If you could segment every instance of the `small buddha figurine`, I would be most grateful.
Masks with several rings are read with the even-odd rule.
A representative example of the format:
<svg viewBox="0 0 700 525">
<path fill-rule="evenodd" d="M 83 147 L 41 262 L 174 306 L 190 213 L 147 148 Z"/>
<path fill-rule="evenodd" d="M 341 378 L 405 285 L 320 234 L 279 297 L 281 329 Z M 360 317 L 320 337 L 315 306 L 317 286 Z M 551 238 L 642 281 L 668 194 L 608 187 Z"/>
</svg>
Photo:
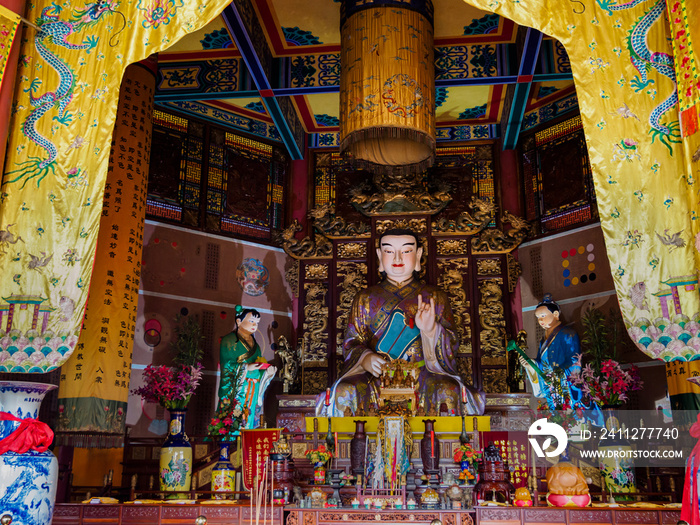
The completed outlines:
<svg viewBox="0 0 700 525">
<path fill-rule="evenodd" d="M 514 505 L 520 507 L 529 507 L 533 505 L 532 497 L 529 491 L 526 487 L 518 487 L 515 492 Z"/>
<path fill-rule="evenodd" d="M 564 452 L 559 462 L 547 470 L 546 477 L 548 489 L 547 502 L 550 506 L 563 507 L 584 507 L 590 504 L 591 500 L 589 489 L 582 471 L 570 461 L 568 455 Z"/>
</svg>

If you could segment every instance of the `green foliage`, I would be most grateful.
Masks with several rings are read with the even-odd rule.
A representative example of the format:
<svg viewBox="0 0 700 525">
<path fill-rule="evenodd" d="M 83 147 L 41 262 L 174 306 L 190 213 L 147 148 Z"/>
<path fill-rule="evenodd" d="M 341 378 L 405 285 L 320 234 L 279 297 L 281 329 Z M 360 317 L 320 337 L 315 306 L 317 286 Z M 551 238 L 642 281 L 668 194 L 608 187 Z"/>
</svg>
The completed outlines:
<svg viewBox="0 0 700 525">
<path fill-rule="evenodd" d="M 173 360 L 176 363 L 188 366 L 194 366 L 201 362 L 203 355 L 203 351 L 202 347 L 204 336 L 198 318 L 194 316 L 190 317 L 185 317 L 179 314 L 176 317 L 177 324 L 175 329 L 176 337 L 175 341 L 171 342 L 171 346 L 174 356 Z"/>
<path fill-rule="evenodd" d="M 584 361 L 591 363 L 595 370 L 600 371 L 602 362 L 611 359 L 619 362 L 618 356 L 628 337 L 626 331 L 616 320 L 614 316 L 607 317 L 604 313 L 597 309 L 592 308 L 582 316 L 581 320 L 584 328 L 583 336 L 581 339 Z"/>
</svg>

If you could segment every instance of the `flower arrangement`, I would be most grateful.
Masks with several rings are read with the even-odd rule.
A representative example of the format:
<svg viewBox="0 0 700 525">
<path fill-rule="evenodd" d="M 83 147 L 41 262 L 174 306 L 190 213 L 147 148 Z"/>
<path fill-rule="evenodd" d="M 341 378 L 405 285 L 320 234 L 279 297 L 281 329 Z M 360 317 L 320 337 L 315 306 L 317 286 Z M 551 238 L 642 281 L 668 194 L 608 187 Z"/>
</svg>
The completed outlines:
<svg viewBox="0 0 700 525">
<path fill-rule="evenodd" d="M 539 402 L 537 408 L 538 418 L 546 418 L 552 422 L 562 426 L 567 432 L 575 426 L 582 417 L 582 410 L 578 407 L 574 407 L 571 398 L 571 392 L 566 383 L 566 377 L 564 371 L 558 367 L 554 367 L 544 372 L 546 394 L 545 399 Z"/>
<path fill-rule="evenodd" d="M 317 449 L 313 449 L 306 452 L 306 457 L 311 463 L 316 464 L 321 463 L 325 464 L 327 462 L 333 457 L 333 453 L 326 449 L 325 445 L 320 445 Z"/>
<path fill-rule="evenodd" d="M 572 373 L 569 377 L 569 381 L 582 389 L 583 394 L 600 406 L 609 405 L 619 405 L 628 400 L 628 392 L 640 390 L 643 385 L 636 366 L 632 365 L 624 371 L 616 360 L 609 359 L 601 362 L 599 370 L 589 363 L 578 372 Z M 578 362 L 580 366 L 580 356 Z"/>
<path fill-rule="evenodd" d="M 211 420 L 208 426 L 208 435 L 212 438 L 221 441 L 233 441 L 238 434 L 242 425 L 244 415 L 244 411 L 237 403 L 233 403 L 228 399 L 222 399 L 220 406 L 215 415 Z"/>
<path fill-rule="evenodd" d="M 202 368 L 201 363 L 193 366 L 179 364 L 173 367 L 148 365 L 144 371 L 144 385 L 131 392 L 142 397 L 145 401 L 157 403 L 169 410 L 186 408 L 192 395 L 198 386 L 202 376 Z"/>
<path fill-rule="evenodd" d="M 453 455 L 453 459 L 455 463 L 460 463 L 464 461 L 467 461 L 473 464 L 481 457 L 481 452 L 474 450 L 470 444 L 463 444 L 455 450 Z"/>
<path fill-rule="evenodd" d="M 131 392 L 142 397 L 145 401 L 157 403 L 167 409 L 185 409 L 202 378 L 202 368 L 201 361 L 203 353 L 201 346 L 203 339 L 201 328 L 197 319 L 193 317 L 188 318 L 182 323 L 182 315 L 177 315 L 176 320 L 177 324 L 175 329 L 176 339 L 171 345 L 175 365 L 171 367 L 163 365 L 156 366 L 148 365 L 144 371 L 143 379 L 144 385 Z"/>
</svg>

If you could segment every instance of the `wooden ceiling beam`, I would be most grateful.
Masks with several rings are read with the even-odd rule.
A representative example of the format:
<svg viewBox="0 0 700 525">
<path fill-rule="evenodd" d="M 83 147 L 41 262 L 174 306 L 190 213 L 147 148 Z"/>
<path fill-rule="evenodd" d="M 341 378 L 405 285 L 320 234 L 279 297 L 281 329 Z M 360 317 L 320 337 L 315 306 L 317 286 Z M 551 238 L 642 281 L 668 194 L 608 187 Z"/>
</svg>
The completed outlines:
<svg viewBox="0 0 700 525">
<path fill-rule="evenodd" d="M 228 30 L 237 47 L 258 90 L 260 97 L 275 125 L 282 141 L 286 147 L 292 160 L 300 160 L 304 158 L 305 131 L 288 97 L 276 98 L 271 84 L 273 59 L 261 26 L 250 0 L 234 0 L 223 11 L 222 16 Z"/>
<path fill-rule="evenodd" d="M 515 149 L 517 144 L 532 84 L 535 80 L 535 70 L 543 36 L 541 32 L 531 28 L 527 28 L 522 49 L 519 68 L 512 99 L 504 128 L 502 149 L 506 150 Z"/>
</svg>

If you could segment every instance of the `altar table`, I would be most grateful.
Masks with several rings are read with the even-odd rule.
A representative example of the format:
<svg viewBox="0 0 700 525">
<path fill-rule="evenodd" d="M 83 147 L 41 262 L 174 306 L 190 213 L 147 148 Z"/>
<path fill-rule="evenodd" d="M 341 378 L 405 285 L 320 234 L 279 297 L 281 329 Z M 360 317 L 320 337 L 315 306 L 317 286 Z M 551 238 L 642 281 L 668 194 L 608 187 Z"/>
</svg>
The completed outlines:
<svg viewBox="0 0 700 525">
<path fill-rule="evenodd" d="M 676 525 L 680 517 L 680 509 L 638 509 L 619 507 L 621 508 L 594 508 L 568 509 L 545 507 L 524 508 L 506 507 L 476 507 L 477 516 L 476 520 L 479 525 L 555 525 L 559 524 L 574 525 L 616 525 L 621 524 L 648 525 Z"/>
</svg>

